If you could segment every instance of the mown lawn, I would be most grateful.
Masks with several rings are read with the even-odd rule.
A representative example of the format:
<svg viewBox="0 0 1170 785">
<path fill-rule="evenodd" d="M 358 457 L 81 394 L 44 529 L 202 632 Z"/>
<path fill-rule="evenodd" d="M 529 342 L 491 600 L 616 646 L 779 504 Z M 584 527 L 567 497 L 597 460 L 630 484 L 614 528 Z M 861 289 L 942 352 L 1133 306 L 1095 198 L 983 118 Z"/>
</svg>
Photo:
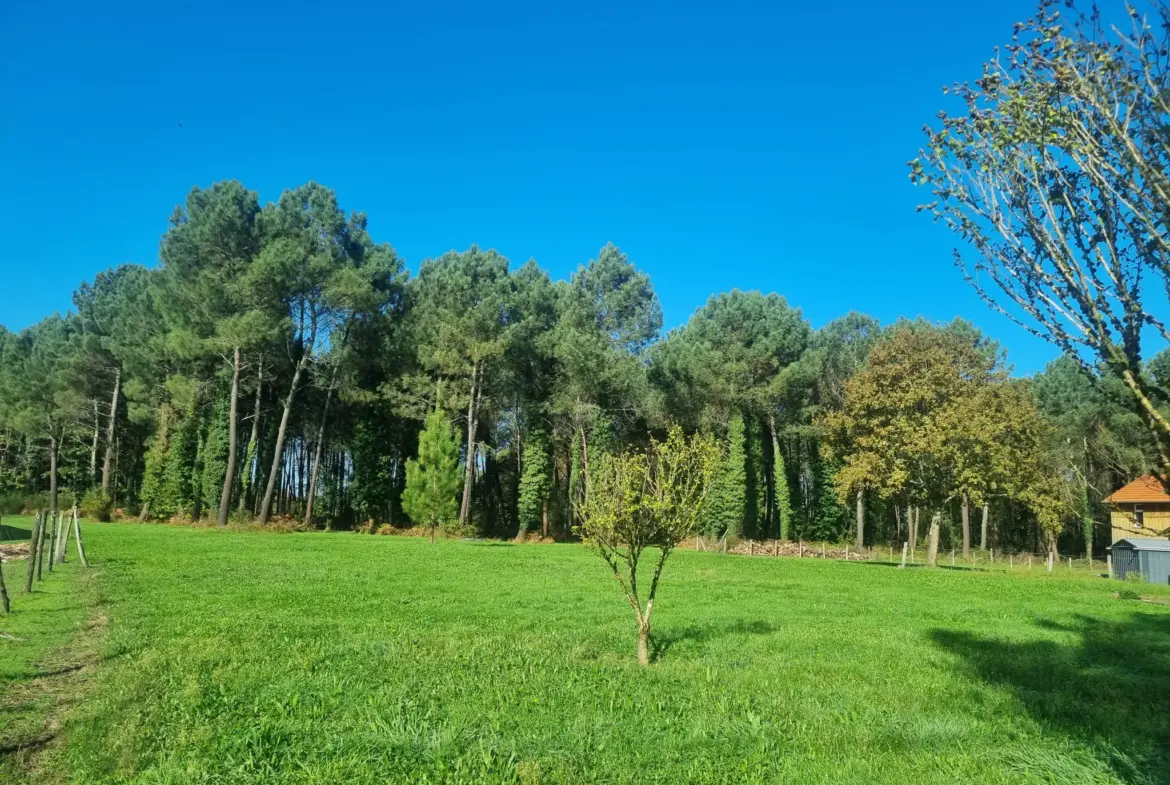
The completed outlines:
<svg viewBox="0 0 1170 785">
<path fill-rule="evenodd" d="M 68 562 L 49 572 L 47 562 L 42 572 L 43 580 L 35 581 L 32 594 L 23 594 L 27 559 L 3 561 L 3 575 L 12 606 L 12 614 L 0 617 L 0 783 L 16 782 L 23 778 L 30 761 L 53 736 L 55 728 L 46 726 L 46 720 L 63 713 L 73 696 L 79 693 L 77 672 L 73 667 L 82 655 L 73 642 L 80 643 L 91 615 L 88 603 L 94 591 L 93 576 L 80 577 L 75 552 L 71 550 Z M 0 543 L 28 542 L 33 520 L 5 516 L 0 522 Z"/>
<path fill-rule="evenodd" d="M 85 528 L 96 580 L 64 582 L 57 601 L 72 608 L 52 634 L 79 624 L 78 608 L 109 620 L 81 634 L 101 638 L 100 653 L 60 715 L 61 731 L 39 758 L 35 781 L 167 783 L 587 783 L 1170 783 L 1170 607 L 1113 597 L 1118 585 L 1081 575 L 1015 574 L 679 552 L 668 566 L 655 621 L 658 661 L 648 669 L 635 665 L 632 615 L 599 559 L 581 547 L 452 542 L 345 534 L 282 535 L 113 524 Z M 0 648 L 5 680 L 18 679 L 33 648 Z M 16 631 L 54 608 L 29 606 L 0 628 Z"/>
</svg>

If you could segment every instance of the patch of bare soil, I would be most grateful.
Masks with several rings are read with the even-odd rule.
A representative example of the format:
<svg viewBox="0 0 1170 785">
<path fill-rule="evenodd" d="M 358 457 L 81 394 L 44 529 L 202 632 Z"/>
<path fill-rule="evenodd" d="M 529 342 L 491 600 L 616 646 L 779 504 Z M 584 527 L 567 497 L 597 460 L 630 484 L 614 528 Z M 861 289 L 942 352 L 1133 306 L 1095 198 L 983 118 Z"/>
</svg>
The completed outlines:
<svg viewBox="0 0 1170 785">
<path fill-rule="evenodd" d="M 28 557 L 29 551 L 29 542 L 21 542 L 0 544 L 0 561 L 10 561 L 16 559 L 24 559 Z"/>
</svg>

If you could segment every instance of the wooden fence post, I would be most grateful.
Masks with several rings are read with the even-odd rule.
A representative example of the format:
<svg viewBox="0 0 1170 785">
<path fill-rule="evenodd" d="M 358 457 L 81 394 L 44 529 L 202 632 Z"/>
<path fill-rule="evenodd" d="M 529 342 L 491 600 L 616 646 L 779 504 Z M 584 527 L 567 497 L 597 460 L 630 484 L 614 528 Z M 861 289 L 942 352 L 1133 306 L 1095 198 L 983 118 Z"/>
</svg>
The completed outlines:
<svg viewBox="0 0 1170 785">
<path fill-rule="evenodd" d="M 31 533 L 27 568 L 24 591 L 25 594 L 31 593 L 32 585 L 37 563 L 37 547 L 38 539 L 42 522 L 41 512 L 38 511 L 33 529 Z"/>
<path fill-rule="evenodd" d="M 48 524 L 49 513 L 44 513 L 38 531 L 36 551 L 36 576 L 38 581 L 43 579 L 43 560 L 45 541 L 45 530 Z"/>
<path fill-rule="evenodd" d="M 902 552 L 902 556 L 901 563 L 899 566 L 900 569 L 905 568 L 907 561 L 907 555 L 909 546 L 908 542 L 904 542 Z"/>
<path fill-rule="evenodd" d="M 0 607 L 2 607 L 3 612 L 6 616 L 10 611 L 10 601 L 3 575 L 3 559 L 0 557 Z"/>
<path fill-rule="evenodd" d="M 77 548 L 79 559 L 84 569 L 89 567 L 83 543 L 79 520 L 78 510 L 75 505 L 73 513 L 73 523 Z"/>
</svg>

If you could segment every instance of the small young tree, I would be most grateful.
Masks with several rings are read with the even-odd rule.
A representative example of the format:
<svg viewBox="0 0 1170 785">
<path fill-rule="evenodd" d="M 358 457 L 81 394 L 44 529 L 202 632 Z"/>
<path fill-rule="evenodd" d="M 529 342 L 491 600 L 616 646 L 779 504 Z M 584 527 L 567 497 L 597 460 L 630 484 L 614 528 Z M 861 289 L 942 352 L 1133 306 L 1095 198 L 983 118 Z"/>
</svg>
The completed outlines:
<svg viewBox="0 0 1170 785">
<path fill-rule="evenodd" d="M 458 462 L 458 445 L 444 411 L 436 410 L 427 417 L 425 428 L 419 435 L 418 459 L 408 459 L 406 466 L 406 483 L 402 496 L 402 508 L 416 524 L 430 527 L 431 542 L 434 543 L 436 528 L 455 520 L 458 514 L 457 496 L 461 481 Z"/>
<path fill-rule="evenodd" d="M 634 612 L 637 626 L 637 656 L 639 664 L 648 665 L 652 612 L 663 567 L 675 547 L 686 537 L 693 534 L 700 519 L 719 457 L 718 450 L 708 438 L 697 436 L 687 439 L 676 425 L 663 442 L 653 441 L 645 453 L 631 452 L 602 458 L 588 476 L 588 492 L 576 506 L 580 523 L 578 531 L 584 542 L 596 550 L 609 566 Z M 644 606 L 639 587 L 639 568 L 646 548 L 657 548 L 657 556 Z"/>
</svg>

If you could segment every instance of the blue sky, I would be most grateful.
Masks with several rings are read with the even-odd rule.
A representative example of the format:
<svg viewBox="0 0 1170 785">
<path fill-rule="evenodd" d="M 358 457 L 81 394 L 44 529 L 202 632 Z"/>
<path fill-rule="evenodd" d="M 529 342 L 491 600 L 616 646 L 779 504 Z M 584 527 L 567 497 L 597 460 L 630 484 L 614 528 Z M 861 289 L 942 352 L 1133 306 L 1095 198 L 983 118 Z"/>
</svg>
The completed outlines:
<svg viewBox="0 0 1170 785">
<path fill-rule="evenodd" d="M 899 316 L 967 317 L 1005 345 L 1018 373 L 1037 371 L 1057 352 L 982 305 L 951 264 L 951 235 L 914 210 L 926 193 L 908 184 L 906 164 L 920 146 L 921 127 L 946 105 L 941 85 L 979 76 L 980 64 L 1034 8 L 1032 0 L 990 2 L 684 3 L 353 3 L 82 2 L 8 0 L 0 5 L 0 82 L 6 86 L 0 141 L 5 156 L 0 199 L 0 323 L 17 330 L 70 305 L 71 290 L 103 268 L 126 261 L 154 264 L 168 215 L 191 187 L 235 177 L 271 201 L 285 188 L 313 179 L 336 189 L 344 208 L 368 212 L 374 239 L 390 242 L 409 263 L 474 243 L 500 250 L 518 265 L 531 257 L 562 278 L 612 240 L 653 277 L 669 327 L 681 323 L 714 292 L 737 288 L 780 292 L 817 326 L 852 309 L 889 321 Z"/>
</svg>

